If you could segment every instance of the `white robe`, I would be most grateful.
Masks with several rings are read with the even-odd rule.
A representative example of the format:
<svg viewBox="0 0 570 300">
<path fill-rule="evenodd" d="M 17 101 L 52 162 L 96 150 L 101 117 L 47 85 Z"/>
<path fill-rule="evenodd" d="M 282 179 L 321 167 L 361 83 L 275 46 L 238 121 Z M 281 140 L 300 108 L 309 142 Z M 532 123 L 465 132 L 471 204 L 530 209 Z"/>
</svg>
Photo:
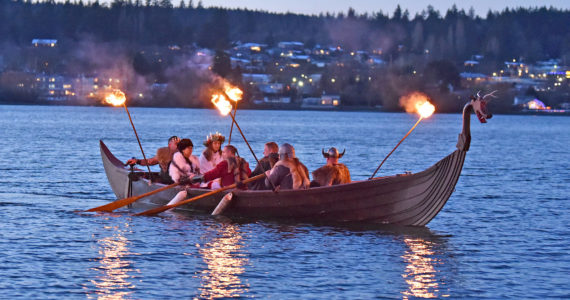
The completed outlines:
<svg viewBox="0 0 570 300">
<path fill-rule="evenodd" d="M 174 182 L 179 182 L 180 176 L 189 176 L 197 175 L 201 174 L 197 172 L 192 172 L 190 165 L 186 161 L 182 153 L 176 152 L 173 157 L 172 162 L 169 168 L 169 174 Z M 192 163 L 195 169 L 199 167 L 200 163 L 197 157 L 192 154 L 189 159 Z M 174 165 L 175 163 L 179 168 Z"/>
<path fill-rule="evenodd" d="M 201 155 L 199 159 L 200 163 L 200 172 L 203 174 L 215 168 L 216 165 L 223 161 L 222 157 L 221 152 L 217 152 L 219 153 L 214 153 L 212 156 L 212 160 L 210 161 L 207 160 L 203 153 Z M 201 187 L 208 187 L 212 189 L 217 189 L 221 187 L 220 180 L 218 179 L 214 179 L 211 184 L 207 183 L 203 183 L 202 182 Z"/>
<path fill-rule="evenodd" d="M 203 153 L 201 155 L 199 159 L 200 165 L 200 170 L 202 174 L 203 174 L 215 168 L 217 164 L 218 164 L 223 160 L 222 156 L 220 152 L 212 154 L 212 160 L 210 161 L 207 160 Z"/>
</svg>

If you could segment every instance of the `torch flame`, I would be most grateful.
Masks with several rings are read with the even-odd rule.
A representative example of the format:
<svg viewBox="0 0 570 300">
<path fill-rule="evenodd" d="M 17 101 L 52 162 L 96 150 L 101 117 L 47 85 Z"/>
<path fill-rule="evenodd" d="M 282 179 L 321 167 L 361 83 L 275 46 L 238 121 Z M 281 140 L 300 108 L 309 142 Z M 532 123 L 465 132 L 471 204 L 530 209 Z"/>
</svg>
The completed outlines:
<svg viewBox="0 0 570 300">
<path fill-rule="evenodd" d="M 105 97 L 105 101 L 109 104 L 113 105 L 114 106 L 119 106 L 124 104 L 126 100 L 126 98 L 125 94 L 121 91 L 117 89 L 118 90 L 115 90 L 110 94 Z"/>
<path fill-rule="evenodd" d="M 243 95 L 243 93 L 239 88 L 235 87 L 226 86 L 224 89 L 224 91 L 230 99 L 231 100 L 236 102 L 241 100 Z"/>
<path fill-rule="evenodd" d="M 435 107 L 429 102 L 429 98 L 426 94 L 419 92 L 413 92 L 400 98 L 400 105 L 404 108 L 406 112 L 411 113 L 418 113 L 421 118 L 427 118 L 431 116 L 435 110 Z"/>
<path fill-rule="evenodd" d="M 232 108 L 231 104 L 228 100 L 227 101 L 225 96 L 218 94 L 214 94 L 212 97 L 211 101 L 217 108 L 223 116 L 227 115 L 231 112 Z"/>
<path fill-rule="evenodd" d="M 431 116 L 434 112 L 435 111 L 435 107 L 428 101 L 426 101 L 422 103 L 416 103 L 416 109 L 422 118 L 427 118 Z"/>
</svg>

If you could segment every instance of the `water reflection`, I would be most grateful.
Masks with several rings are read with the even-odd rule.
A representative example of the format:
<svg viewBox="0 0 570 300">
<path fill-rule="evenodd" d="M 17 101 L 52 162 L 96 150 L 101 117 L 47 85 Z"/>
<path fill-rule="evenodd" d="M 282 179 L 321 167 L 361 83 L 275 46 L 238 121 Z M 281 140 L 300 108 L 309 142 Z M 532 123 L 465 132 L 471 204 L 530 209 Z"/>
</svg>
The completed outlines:
<svg viewBox="0 0 570 300">
<path fill-rule="evenodd" d="M 112 235 L 103 238 L 97 241 L 99 246 L 99 260 L 100 266 L 93 269 L 101 273 L 96 279 L 90 281 L 95 285 L 96 289 L 95 294 L 89 294 L 87 298 L 108 299 L 124 299 L 131 294 L 135 286 L 129 279 L 133 277 L 131 273 L 139 271 L 132 268 L 132 261 L 125 258 L 131 255 L 135 255 L 135 253 L 131 253 L 128 248 L 129 242 L 124 233 L 130 233 L 129 224 L 126 223 L 121 226 L 105 226 L 105 230 L 112 232 Z"/>
<path fill-rule="evenodd" d="M 404 300 L 410 297 L 423 298 L 450 297 L 448 295 L 441 293 L 442 286 L 444 282 L 438 279 L 438 271 L 435 266 L 443 264 L 435 254 L 434 248 L 436 244 L 432 241 L 417 237 L 405 238 L 404 241 L 408 248 L 402 257 L 407 264 L 405 271 L 402 276 L 408 285 L 408 289 L 402 292 Z"/>
<path fill-rule="evenodd" d="M 201 272 L 201 285 L 199 298 L 217 298 L 238 297 L 248 291 L 248 285 L 241 282 L 240 275 L 245 272 L 244 266 L 248 263 L 248 259 L 241 249 L 243 246 L 241 243 L 243 238 L 238 225 L 234 224 L 220 224 L 214 233 L 214 237 L 203 245 L 199 246 L 199 251 L 208 267 Z M 208 234 L 212 234 L 211 230 Z M 210 239 L 207 235 L 206 239 Z"/>
</svg>

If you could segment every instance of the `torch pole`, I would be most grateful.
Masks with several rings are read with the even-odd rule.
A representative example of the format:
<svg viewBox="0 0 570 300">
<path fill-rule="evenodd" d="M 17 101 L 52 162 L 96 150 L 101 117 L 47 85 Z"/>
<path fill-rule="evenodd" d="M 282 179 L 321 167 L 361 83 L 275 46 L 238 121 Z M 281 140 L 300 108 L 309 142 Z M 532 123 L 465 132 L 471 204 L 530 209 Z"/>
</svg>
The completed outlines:
<svg viewBox="0 0 570 300">
<path fill-rule="evenodd" d="M 228 145 L 231 144 L 232 133 L 233 131 L 234 122 L 232 121 L 229 137 L 228 141 Z M 237 104 L 238 104 L 236 100 L 234 111 L 233 118 L 234 120 L 235 118 L 235 117 L 237 113 Z M 231 115 L 231 112 L 230 113 Z"/>
<path fill-rule="evenodd" d="M 248 147 L 254 157 L 257 162 L 258 165 L 260 165 L 264 172 L 264 173 L 267 171 L 264 167 L 259 161 L 251 147 L 244 135 L 241 129 L 236 121 L 234 116 L 230 113 L 229 115 L 231 116 L 233 123 L 231 124 L 234 124 L 235 122 L 236 128 L 237 128 Z M 276 188 L 272 181 L 270 180 L 268 176 L 265 178 L 267 178 L 275 192 Z"/>
<path fill-rule="evenodd" d="M 127 113 L 134 132 L 140 148 L 142 154 L 144 159 L 147 164 L 147 167 L 149 175 L 149 180 L 152 181 L 152 176 L 150 168 L 148 164 L 148 160 L 147 160 L 144 152 L 138 135 L 133 122 L 130 114 L 125 102 L 123 105 Z"/>
<path fill-rule="evenodd" d="M 388 158 L 397 148 L 407 137 L 415 128 L 420 122 L 420 121 L 424 118 L 420 116 L 420 117 L 416 123 L 399 142 L 392 150 L 384 159 L 380 164 L 378 167 L 370 177 L 368 180 L 372 179 L 379 170 L 384 163 Z"/>
</svg>

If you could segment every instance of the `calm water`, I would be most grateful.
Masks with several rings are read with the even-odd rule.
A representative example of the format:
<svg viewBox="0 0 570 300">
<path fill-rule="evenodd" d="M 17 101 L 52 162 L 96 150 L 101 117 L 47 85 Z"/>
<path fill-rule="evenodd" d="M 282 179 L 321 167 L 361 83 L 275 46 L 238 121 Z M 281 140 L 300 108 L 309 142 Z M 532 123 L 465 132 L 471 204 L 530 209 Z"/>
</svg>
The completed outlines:
<svg viewBox="0 0 570 300">
<path fill-rule="evenodd" d="M 79 298 L 132 299 L 243 297 L 283 299 L 306 298 L 326 298 L 343 299 L 439 297 L 462 298 L 570 298 L 570 264 L 570 117 L 496 116 L 486 124 L 472 123 L 473 142 L 455 192 L 441 212 L 426 228 L 365 226 L 321 225 L 288 222 L 215 219 L 205 215 L 163 214 L 159 217 L 133 217 L 125 210 L 112 214 L 74 213 L 115 200 L 100 162 L 98 140 L 102 139 L 119 158 L 142 157 L 124 109 L 75 107 L 0 106 L 0 254 L 0 294 L 2 298 Z M 265 141 L 289 142 L 295 145 L 299 158 L 312 170 L 324 162 L 320 150 L 332 146 L 348 149 L 343 160 L 350 168 L 354 179 L 365 179 L 416 121 L 416 116 L 402 114 L 348 112 L 238 111 L 237 120 L 260 157 Z M 193 139 L 198 154 L 205 135 L 216 130 L 228 135 L 230 121 L 209 110 L 131 108 L 131 113 L 148 157 L 173 134 Z M 423 121 L 382 167 L 380 175 L 423 170 L 454 150 L 461 123 L 461 115 L 436 115 Z M 254 166 L 253 158 L 238 135 L 233 138 L 242 154 Z"/>
</svg>

